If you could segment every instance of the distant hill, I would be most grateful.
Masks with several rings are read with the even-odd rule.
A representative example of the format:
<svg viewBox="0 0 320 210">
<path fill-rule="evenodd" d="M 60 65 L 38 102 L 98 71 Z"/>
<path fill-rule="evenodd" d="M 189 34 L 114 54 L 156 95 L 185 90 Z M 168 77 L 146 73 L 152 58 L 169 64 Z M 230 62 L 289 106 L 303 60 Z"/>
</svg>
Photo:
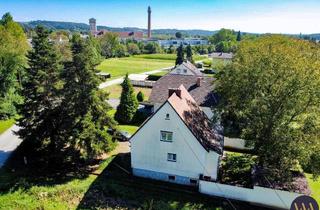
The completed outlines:
<svg viewBox="0 0 320 210">
<path fill-rule="evenodd" d="M 42 25 L 52 30 L 68 30 L 72 32 L 76 31 L 86 33 L 88 33 L 89 29 L 89 25 L 84 23 L 67 22 L 55 21 L 39 20 L 35 20 L 37 21 L 21 22 L 20 23 L 25 30 L 34 28 L 38 25 Z M 152 34 L 155 36 L 162 36 L 166 37 L 167 36 L 174 37 L 176 32 L 180 32 L 186 36 L 193 36 L 191 37 L 200 36 L 210 36 L 217 32 L 217 30 L 200 30 L 196 29 L 190 30 L 168 29 L 152 29 Z M 135 27 L 115 27 L 101 26 L 97 26 L 98 30 L 104 29 L 110 31 L 116 32 L 123 31 L 142 31 L 146 34 L 148 29 L 144 29 Z M 315 39 L 320 40 L 320 33 L 315 34 L 304 34 L 301 36 L 307 36 L 311 39 Z M 298 37 L 302 35 L 299 34 L 286 34 L 286 35 Z M 249 34 L 258 34 L 256 33 L 246 33 Z"/>
<path fill-rule="evenodd" d="M 87 33 L 89 30 L 89 25 L 84 23 L 64 22 L 57 21 L 35 20 L 37 21 L 22 22 L 20 23 L 25 30 L 26 30 L 34 28 L 38 25 L 42 25 L 51 30 L 68 30 L 73 32 L 75 31 Z M 217 31 L 201 30 L 190 30 L 168 29 L 153 29 L 152 32 L 155 35 L 170 35 L 174 36 L 176 32 L 180 32 L 188 36 L 210 36 L 216 32 Z M 119 27 L 97 26 L 98 30 L 104 29 L 107 30 L 116 32 L 123 31 L 143 31 L 145 34 L 147 31 L 147 29 L 138 28 L 134 27 L 125 27 L 121 28 Z"/>
</svg>

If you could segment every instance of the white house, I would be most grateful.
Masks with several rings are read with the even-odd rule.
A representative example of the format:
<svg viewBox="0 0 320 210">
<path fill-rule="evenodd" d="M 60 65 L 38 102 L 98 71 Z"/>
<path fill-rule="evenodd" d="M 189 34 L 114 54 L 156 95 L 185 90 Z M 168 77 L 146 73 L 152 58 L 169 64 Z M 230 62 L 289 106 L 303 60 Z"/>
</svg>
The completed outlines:
<svg viewBox="0 0 320 210">
<path fill-rule="evenodd" d="M 170 74 L 174 74 L 190 76 L 203 76 L 203 73 L 196 67 L 190 62 L 188 61 L 184 61 L 183 63 L 177 66 L 172 70 L 168 73 Z"/>
<path fill-rule="evenodd" d="M 200 178 L 213 181 L 217 179 L 220 157 L 223 151 L 223 137 L 212 129 L 212 125 L 208 118 L 182 84 L 179 88 L 168 90 L 169 97 L 162 105 L 140 128 L 130 139 L 131 145 L 131 164 L 134 175 L 154 179 L 172 182 L 187 185 L 197 185 Z"/>
</svg>

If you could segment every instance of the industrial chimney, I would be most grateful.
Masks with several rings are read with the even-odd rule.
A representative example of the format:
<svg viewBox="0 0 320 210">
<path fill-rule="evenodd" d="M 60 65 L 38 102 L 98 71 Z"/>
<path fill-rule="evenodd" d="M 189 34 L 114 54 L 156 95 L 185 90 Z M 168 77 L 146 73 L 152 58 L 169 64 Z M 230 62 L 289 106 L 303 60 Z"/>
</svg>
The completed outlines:
<svg viewBox="0 0 320 210">
<path fill-rule="evenodd" d="M 97 19 L 92 18 L 89 19 L 90 31 L 93 36 L 97 31 L 96 20 Z"/>
<path fill-rule="evenodd" d="M 148 10 L 148 36 L 147 36 L 149 40 L 151 37 L 151 8 L 149 5 Z"/>
</svg>

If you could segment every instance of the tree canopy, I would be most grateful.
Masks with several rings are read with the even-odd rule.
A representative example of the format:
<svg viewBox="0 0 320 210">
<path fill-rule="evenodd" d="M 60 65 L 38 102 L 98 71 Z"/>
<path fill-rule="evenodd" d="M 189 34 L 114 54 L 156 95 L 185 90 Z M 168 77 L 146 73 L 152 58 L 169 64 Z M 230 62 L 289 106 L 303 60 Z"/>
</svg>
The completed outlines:
<svg viewBox="0 0 320 210">
<path fill-rule="evenodd" d="M 226 127 L 231 126 L 237 129 L 241 137 L 254 144 L 254 151 L 258 156 L 259 164 L 265 168 L 269 169 L 270 177 L 275 180 L 289 180 L 290 172 L 298 160 L 305 167 L 308 162 L 312 165 L 311 169 L 315 176 L 319 173 L 319 157 L 318 152 L 320 148 L 319 136 L 320 128 L 320 111 L 319 107 L 320 99 L 320 47 L 313 43 L 278 35 L 267 35 L 253 40 L 245 40 L 241 42 L 232 64 L 228 65 L 220 74 L 218 79 L 217 88 L 221 95 L 221 102 L 218 110 L 222 113 L 222 121 Z"/>
<path fill-rule="evenodd" d="M 16 114 L 16 105 L 21 103 L 22 99 L 19 94 L 19 90 L 21 89 L 21 84 L 24 72 L 24 68 L 26 64 L 26 60 L 25 56 L 29 47 L 27 43 L 27 40 L 22 28 L 18 23 L 14 22 L 12 17 L 9 13 L 5 13 L 0 21 L 0 61 L 1 59 L 0 66 L 0 119 L 10 118 Z"/>
<path fill-rule="evenodd" d="M 84 40 L 77 34 L 72 37 L 72 61 L 66 65 L 63 78 L 65 84 L 63 90 L 63 99 L 62 103 L 64 130 L 65 136 L 68 140 L 68 144 L 80 152 L 81 156 L 85 158 L 93 158 L 113 148 L 114 144 L 111 137 L 107 132 L 107 128 L 113 128 L 115 124 L 114 120 L 106 113 L 112 108 L 106 103 L 107 94 L 97 88 L 101 81 L 96 73 L 95 67 L 99 62 L 99 54 L 94 46 L 91 39 Z"/>
<path fill-rule="evenodd" d="M 220 30 L 211 37 L 209 38 L 210 42 L 216 46 L 216 51 L 223 52 L 234 52 L 236 48 L 237 44 L 236 40 L 237 38 L 236 33 L 232 30 L 222 28 L 221 30 Z"/>
<path fill-rule="evenodd" d="M 20 137 L 33 145 L 36 145 L 40 148 L 50 144 L 53 154 L 55 151 L 57 141 L 56 137 L 57 127 L 60 123 L 56 121 L 58 119 L 57 115 L 59 115 L 59 92 L 60 82 L 59 78 L 62 67 L 60 64 L 58 57 L 52 42 L 49 42 L 49 32 L 42 27 L 35 28 L 36 34 L 32 41 L 33 49 L 28 52 L 28 67 L 26 70 L 25 78 L 22 84 L 22 95 L 24 99 L 24 103 L 20 106 L 19 113 L 21 117 L 19 120 L 19 125 L 21 128 L 19 132 Z"/>
</svg>

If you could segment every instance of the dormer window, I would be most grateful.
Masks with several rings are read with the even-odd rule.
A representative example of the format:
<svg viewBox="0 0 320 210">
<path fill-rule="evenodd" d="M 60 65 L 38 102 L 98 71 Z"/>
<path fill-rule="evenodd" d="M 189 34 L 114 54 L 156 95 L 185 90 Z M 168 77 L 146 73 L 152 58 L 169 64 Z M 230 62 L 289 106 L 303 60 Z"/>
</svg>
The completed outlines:
<svg viewBox="0 0 320 210">
<path fill-rule="evenodd" d="M 170 118 L 170 116 L 167 112 L 165 119 L 165 120 L 169 120 Z"/>
</svg>

